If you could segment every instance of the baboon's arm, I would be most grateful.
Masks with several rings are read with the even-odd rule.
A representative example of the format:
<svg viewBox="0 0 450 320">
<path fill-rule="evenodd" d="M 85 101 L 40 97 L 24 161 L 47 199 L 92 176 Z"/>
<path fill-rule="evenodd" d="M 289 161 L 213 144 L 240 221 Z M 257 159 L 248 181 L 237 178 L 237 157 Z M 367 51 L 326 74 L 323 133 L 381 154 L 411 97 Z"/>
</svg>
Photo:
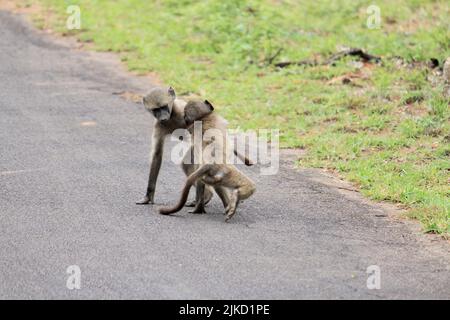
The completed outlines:
<svg viewBox="0 0 450 320">
<path fill-rule="evenodd" d="M 162 161 L 163 152 L 164 146 L 164 141 L 165 135 L 162 130 L 158 130 L 158 127 L 155 127 L 152 140 L 151 162 L 148 182 L 146 194 L 144 198 L 136 203 L 139 204 L 143 204 L 154 203 L 154 194 L 157 180 Z"/>
</svg>

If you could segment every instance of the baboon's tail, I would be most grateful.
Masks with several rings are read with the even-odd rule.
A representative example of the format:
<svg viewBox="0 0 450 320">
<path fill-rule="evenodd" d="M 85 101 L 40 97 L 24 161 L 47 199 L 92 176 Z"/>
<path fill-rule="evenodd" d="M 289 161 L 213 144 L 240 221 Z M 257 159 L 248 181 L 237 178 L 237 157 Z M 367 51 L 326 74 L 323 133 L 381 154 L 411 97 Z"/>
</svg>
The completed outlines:
<svg viewBox="0 0 450 320">
<path fill-rule="evenodd" d="M 159 213 L 162 214 L 166 215 L 171 214 L 177 212 L 181 210 L 185 204 L 187 200 L 191 186 L 195 183 L 195 181 L 199 178 L 210 169 L 210 165 L 206 164 L 208 165 L 204 165 L 199 168 L 188 177 L 182 191 L 180 199 L 176 205 L 172 207 L 163 207 L 159 209 Z"/>
<path fill-rule="evenodd" d="M 235 149 L 233 150 L 235 155 L 248 166 L 252 166 L 254 163 L 244 155 L 243 155 L 240 153 Z"/>
</svg>

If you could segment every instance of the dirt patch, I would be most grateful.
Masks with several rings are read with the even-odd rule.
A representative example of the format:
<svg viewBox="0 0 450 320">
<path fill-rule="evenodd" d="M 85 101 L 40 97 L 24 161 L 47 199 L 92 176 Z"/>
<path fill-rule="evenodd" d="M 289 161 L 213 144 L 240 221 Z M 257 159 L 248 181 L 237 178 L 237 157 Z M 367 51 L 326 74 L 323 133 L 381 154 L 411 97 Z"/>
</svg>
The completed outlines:
<svg viewBox="0 0 450 320">
<path fill-rule="evenodd" d="M 375 65 L 371 63 L 356 62 L 352 64 L 358 69 L 355 71 L 346 73 L 346 74 L 335 77 L 328 81 L 327 84 L 332 85 L 339 84 L 343 84 L 352 85 L 358 87 L 363 87 L 367 84 L 367 80 L 371 77 L 372 73 L 372 69 L 375 68 Z"/>
<path fill-rule="evenodd" d="M 428 109 L 425 105 L 421 104 L 413 103 L 411 103 L 399 108 L 399 111 L 404 113 L 415 118 L 421 118 L 425 117 L 428 113 Z"/>
<path fill-rule="evenodd" d="M 15 12 L 14 11 L 16 10 L 17 6 L 15 2 L 8 0 L 2 0 L 0 3 L 0 10 L 11 11 Z"/>
<path fill-rule="evenodd" d="M 138 93 L 127 91 L 123 91 L 119 92 L 113 92 L 113 94 L 118 95 L 128 101 L 130 101 L 136 103 L 141 103 L 143 96 L 143 95 Z"/>
</svg>

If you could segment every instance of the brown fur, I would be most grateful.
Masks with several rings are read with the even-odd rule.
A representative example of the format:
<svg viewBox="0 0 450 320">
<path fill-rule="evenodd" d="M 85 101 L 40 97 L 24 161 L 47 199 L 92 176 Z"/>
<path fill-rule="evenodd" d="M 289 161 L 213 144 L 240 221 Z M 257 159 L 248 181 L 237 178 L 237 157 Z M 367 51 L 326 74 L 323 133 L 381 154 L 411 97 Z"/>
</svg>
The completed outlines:
<svg viewBox="0 0 450 320">
<path fill-rule="evenodd" d="M 185 204 L 191 187 L 196 181 L 200 180 L 205 184 L 217 187 L 225 188 L 229 194 L 229 201 L 225 209 L 227 214 L 226 221 L 227 221 L 235 214 L 239 201 L 244 200 L 251 196 L 256 189 L 255 184 L 246 176 L 235 167 L 233 165 L 221 164 L 205 164 L 198 169 L 191 175 L 187 179 L 184 187 L 183 188 L 179 202 L 174 207 L 168 207 L 160 208 L 159 211 L 162 214 L 170 214 L 179 211 Z"/>
</svg>

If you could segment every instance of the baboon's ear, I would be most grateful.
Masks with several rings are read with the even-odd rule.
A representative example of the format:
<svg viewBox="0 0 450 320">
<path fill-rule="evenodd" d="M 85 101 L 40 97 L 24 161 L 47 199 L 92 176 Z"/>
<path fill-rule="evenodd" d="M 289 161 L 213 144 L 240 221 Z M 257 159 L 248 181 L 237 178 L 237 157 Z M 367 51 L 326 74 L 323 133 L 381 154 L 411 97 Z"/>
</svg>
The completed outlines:
<svg viewBox="0 0 450 320">
<path fill-rule="evenodd" d="M 209 106 L 211 111 L 215 110 L 214 109 L 213 105 L 207 100 L 205 100 L 204 103 Z"/>
<path fill-rule="evenodd" d="M 175 90 L 170 86 L 168 89 L 168 91 L 169 95 L 170 95 L 175 98 L 176 97 Z"/>
</svg>

